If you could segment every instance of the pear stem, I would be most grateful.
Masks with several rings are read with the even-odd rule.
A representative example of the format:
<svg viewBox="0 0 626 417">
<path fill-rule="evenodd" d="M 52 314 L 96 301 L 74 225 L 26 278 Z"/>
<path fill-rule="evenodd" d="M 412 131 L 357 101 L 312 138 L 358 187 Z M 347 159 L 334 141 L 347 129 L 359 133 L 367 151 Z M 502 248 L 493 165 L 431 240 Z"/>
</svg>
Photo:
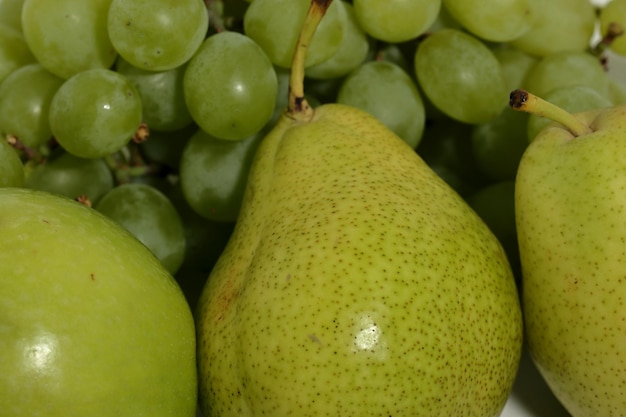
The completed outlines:
<svg viewBox="0 0 626 417">
<path fill-rule="evenodd" d="M 511 91 L 509 105 L 513 110 L 526 112 L 550 119 L 562 125 L 575 136 L 581 136 L 587 134 L 592 133 L 592 129 L 578 119 L 572 114 L 557 106 L 525 90 L 519 89 Z"/>
<path fill-rule="evenodd" d="M 311 42 L 318 26 L 333 0 L 312 0 L 306 17 L 303 24 L 296 46 L 293 57 L 289 83 L 288 114 L 292 116 L 299 114 L 306 117 L 311 117 L 313 110 L 304 97 L 304 88 L 305 64 L 307 49 Z"/>
</svg>

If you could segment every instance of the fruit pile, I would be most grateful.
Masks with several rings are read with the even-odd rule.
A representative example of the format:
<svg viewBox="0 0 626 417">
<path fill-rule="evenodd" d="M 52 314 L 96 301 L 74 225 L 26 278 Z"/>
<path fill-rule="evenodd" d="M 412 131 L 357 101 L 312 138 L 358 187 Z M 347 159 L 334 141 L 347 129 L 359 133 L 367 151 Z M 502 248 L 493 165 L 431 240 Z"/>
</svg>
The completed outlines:
<svg viewBox="0 0 626 417">
<path fill-rule="evenodd" d="M 0 131 L 2 135 L 2 186 L 25 186 L 85 200 L 129 229 L 161 259 L 172 274 L 177 274 L 192 301 L 224 244 L 238 214 L 249 165 L 258 143 L 286 106 L 288 68 L 309 1 L 210 1 L 186 0 L 173 7 L 167 2 L 124 1 L 56 2 L 4 0 L 0 4 L 0 28 L 3 62 L 0 68 Z M 528 142 L 547 121 L 541 117 L 517 113 L 507 108 L 508 92 L 522 86 L 572 112 L 626 102 L 626 87 L 606 74 L 602 58 L 606 43 L 589 48 L 597 19 L 595 7 L 587 0 L 546 2 L 516 1 L 490 8 L 470 2 L 430 0 L 389 7 L 377 1 L 333 2 L 307 52 L 305 90 L 310 103 L 338 102 L 369 111 L 413 147 L 424 160 L 480 213 L 503 242 L 514 266 L 518 266 L 512 199 L 516 167 Z M 611 41 L 607 22 L 624 20 L 618 1 L 599 16 L 605 40 Z M 620 53 L 626 44 L 618 36 L 610 48 Z"/>
<path fill-rule="evenodd" d="M 203 288 L 239 221 L 252 163 L 265 138 L 282 119 L 294 90 L 292 64 L 302 27 L 306 27 L 310 0 L 0 0 L 0 186 L 44 191 L 81 202 L 120 225 L 147 247 L 180 286 L 191 310 L 195 311 Z M 613 0 L 601 9 L 588 0 L 517 0 L 502 2 L 479 0 L 428 0 L 411 2 L 391 0 L 335 0 L 330 3 L 303 56 L 303 101 L 315 109 L 329 103 L 342 103 L 370 114 L 396 135 L 481 218 L 502 247 L 518 287 L 522 276 L 514 205 L 515 181 L 522 156 L 549 119 L 509 108 L 509 92 L 522 87 L 572 113 L 626 104 L 626 83 L 608 75 L 615 54 L 626 55 L 626 0 Z M 299 162 L 304 170 L 311 159 L 304 147 Z M 317 208 L 300 206 L 314 218 Z M 336 168 L 344 176 L 351 175 L 348 169 Z M 503 377 L 505 392 L 512 380 Z M 323 343 L 311 332 L 312 342 Z"/>
</svg>

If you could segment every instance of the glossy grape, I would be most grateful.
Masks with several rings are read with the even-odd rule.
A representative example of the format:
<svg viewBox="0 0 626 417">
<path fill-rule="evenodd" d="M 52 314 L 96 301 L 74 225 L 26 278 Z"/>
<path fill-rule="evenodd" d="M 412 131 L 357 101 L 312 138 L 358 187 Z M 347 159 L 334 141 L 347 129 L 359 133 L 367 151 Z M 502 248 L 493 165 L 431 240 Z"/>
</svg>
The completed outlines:
<svg viewBox="0 0 626 417">
<path fill-rule="evenodd" d="M 101 197 L 114 187 L 114 179 L 111 171 L 105 162 L 101 159 L 84 159 L 65 152 L 53 159 L 35 168 L 28 178 L 26 186 L 30 188 L 53 193 L 73 199 L 84 196 L 93 204 L 97 203 Z"/>
<path fill-rule="evenodd" d="M 129 80 L 120 74 L 106 69 L 92 69 L 77 74 L 65 82 L 56 93 L 51 103 L 49 117 L 51 130 L 58 142 L 69 152 L 77 156 L 87 158 L 97 158 L 106 156 L 119 150 L 131 139 L 141 123 L 141 100 L 138 92 Z"/>
<path fill-rule="evenodd" d="M 183 150 L 190 139 L 196 132 L 198 128 L 195 124 L 191 124 L 183 128 L 175 131 L 151 131 L 149 139 L 140 144 L 142 154 L 151 162 L 164 165 L 171 168 L 175 171 L 178 171 Z"/>
<path fill-rule="evenodd" d="M 365 61 L 369 50 L 370 44 L 368 37 L 357 21 L 353 6 L 345 1 L 337 1 L 346 22 L 344 29 L 344 35 L 337 51 L 328 59 L 319 64 L 308 67 L 306 71 L 307 77 L 313 78 L 324 79 L 340 77 L 348 74 L 351 70 L 355 69 Z"/>
<path fill-rule="evenodd" d="M 251 39 L 241 34 L 233 32 L 221 32 L 210 37 L 205 41 L 189 63 L 184 76 L 184 93 L 187 106 L 195 122 L 206 132 L 221 139 L 232 140 L 241 140 L 258 132 L 271 119 L 277 96 L 277 81 L 276 74 L 270 61 L 262 49 Z"/>
<path fill-rule="evenodd" d="M 540 96 L 544 96 L 552 90 L 558 88 L 579 85 L 586 85 L 596 90 L 602 95 L 608 96 L 608 77 L 599 59 L 587 52 L 569 51 L 565 51 L 552 54 L 543 58 L 530 69 L 525 79 L 525 87 L 534 94 Z"/>
<path fill-rule="evenodd" d="M 178 213 L 172 203 L 163 193 L 148 185 L 136 183 L 129 183 L 116 187 L 103 196 L 99 203 L 95 205 L 95 209 L 114 220 L 126 229 L 147 247 L 161 262 L 166 269 L 172 274 L 176 272 L 182 263 L 185 255 L 185 237 L 182 222 Z"/>
<path fill-rule="evenodd" d="M 417 148 L 423 132 L 425 121 L 425 109 L 420 95 L 414 82 L 407 73 L 398 66 L 392 63 L 384 61 L 370 61 L 354 71 L 346 78 L 339 91 L 336 102 L 353 106 L 366 111 L 376 117 L 413 148 Z"/>
<path fill-rule="evenodd" d="M 183 196 L 180 183 L 171 190 L 168 196 L 180 215 L 185 233 L 185 258 L 175 277 L 191 306 L 196 306 L 202 289 L 208 276 L 226 245 L 234 228 L 235 222 L 218 222 L 207 219 L 197 214 L 188 204 Z"/>
<path fill-rule="evenodd" d="M 480 171 L 473 157 L 471 140 L 472 126 L 452 120 L 447 119 L 443 120 L 437 120 L 426 126 L 422 139 L 417 149 L 418 155 L 452 188 L 463 197 L 468 196 L 484 185 L 488 181 Z"/>
<path fill-rule="evenodd" d="M 622 80 L 619 80 L 609 77 L 609 97 L 614 105 L 626 104 L 626 81 Z"/>
<path fill-rule="evenodd" d="M 374 38 L 393 43 L 408 41 L 416 38 L 423 33 L 434 23 L 442 4 L 441 0 L 426 0 L 416 1 L 394 0 L 354 0 L 353 3 L 357 18 L 360 24 L 367 33 Z"/>
<path fill-rule="evenodd" d="M 451 29 L 457 29 L 464 30 L 462 25 L 453 17 L 448 10 L 443 4 L 442 1 L 442 6 L 437 16 L 431 25 L 426 32 L 433 32 L 444 28 Z"/>
<path fill-rule="evenodd" d="M 441 111 L 450 117 L 466 123 L 484 123 L 496 117 L 507 104 L 508 94 L 499 62 L 489 48 L 475 37 L 456 29 L 442 29 L 431 34 L 419 44 L 415 57 L 415 70 L 417 79 L 422 90 L 433 104 Z"/>
<path fill-rule="evenodd" d="M 22 66 L 36 62 L 35 58 L 32 54 L 22 34 L 16 29 L 4 24 L 0 24 L 0 83 L 12 72 Z"/>
<path fill-rule="evenodd" d="M 131 64 L 139 68 L 156 71 L 163 71 L 175 68 L 188 61 L 206 37 L 209 17 L 203 0 L 110 0 L 110 5 L 107 24 L 109 35 L 114 46 L 121 56 Z"/>
<path fill-rule="evenodd" d="M 479 169 L 489 178 L 497 181 L 514 180 L 516 175 L 518 165 L 524 152 L 528 145 L 527 133 L 528 113 L 518 112 L 506 107 L 499 116 L 486 123 L 474 126 L 471 137 L 472 147 L 472 153 Z"/>
<path fill-rule="evenodd" d="M 233 221 L 237 218 L 241 204 L 251 161 L 264 132 L 259 133 L 241 141 L 228 141 L 217 139 L 200 130 L 189 141 L 182 155 L 180 169 L 180 179 L 183 193 L 187 202 L 194 211 L 205 218 L 217 221 Z"/>
<path fill-rule="evenodd" d="M 0 86 L 0 132 L 17 137 L 26 146 L 35 148 L 40 146 L 53 136 L 49 124 L 48 112 L 53 97 L 64 81 L 43 68 L 40 64 L 29 64 L 18 69 L 11 73 Z"/>
<path fill-rule="evenodd" d="M 24 167 L 18 154 L 0 135 L 0 187 L 22 187 L 24 183 L 25 179 Z"/>
<path fill-rule="evenodd" d="M 533 0 L 517 0 L 486 2 L 482 0 L 443 0 L 443 3 L 448 11 L 462 26 L 475 35 L 486 40 L 498 42 L 506 42 L 516 39 L 528 31 L 531 27 L 536 14 L 542 12 L 538 7 L 534 7 L 537 2 Z"/>
<path fill-rule="evenodd" d="M 526 88 L 526 77 L 531 68 L 540 60 L 538 58 L 508 44 L 499 44 L 491 49 L 501 66 L 506 88 L 509 92 L 519 88 Z"/>
<path fill-rule="evenodd" d="M 151 130 L 164 131 L 174 131 L 182 128 L 192 123 L 192 118 L 186 106 L 183 87 L 183 79 L 186 68 L 186 63 L 171 70 L 161 71 L 150 71 L 135 67 L 122 58 L 119 58 L 116 65 L 116 71 L 126 77 L 135 87 L 141 96 L 143 120 Z"/>
<path fill-rule="evenodd" d="M 583 51 L 588 48 L 595 27 L 596 17 L 594 7 L 589 0 L 532 0 L 536 5 L 538 11 L 535 15 L 533 25 L 526 33 L 510 42 L 514 46 L 532 55 L 544 56 L 563 51 Z"/>
<path fill-rule="evenodd" d="M 107 12 L 111 0 L 25 0 L 22 12 L 23 33 L 30 49 L 41 65 L 52 73 L 62 78 L 68 78 L 81 71 L 93 68 L 109 68 L 115 61 L 117 54 L 109 39 L 107 28 Z"/>
<path fill-rule="evenodd" d="M 245 35 L 255 41 L 266 53 L 274 65 L 286 68 L 290 67 L 297 39 L 303 22 L 310 4 L 310 0 L 254 0 L 247 9 L 244 18 L 244 25 Z M 307 49 L 306 66 L 316 65 L 330 58 L 339 48 L 343 35 L 345 22 L 337 4 L 341 0 L 337 0 L 331 4 L 315 33 L 313 40 Z"/>
<path fill-rule="evenodd" d="M 6 25 L 18 30 L 18 31 L 22 31 L 21 14 L 23 4 L 25 0 L 0 0 L 0 25 Z"/>
</svg>

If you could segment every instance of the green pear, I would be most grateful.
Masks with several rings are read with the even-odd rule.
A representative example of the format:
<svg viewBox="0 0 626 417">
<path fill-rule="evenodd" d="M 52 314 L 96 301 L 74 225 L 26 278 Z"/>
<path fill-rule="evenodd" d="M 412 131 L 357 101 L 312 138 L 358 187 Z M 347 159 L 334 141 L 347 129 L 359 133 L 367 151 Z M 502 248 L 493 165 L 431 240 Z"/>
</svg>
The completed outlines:
<svg viewBox="0 0 626 417">
<path fill-rule="evenodd" d="M 138 417 L 194 417 L 197 405 L 196 349 L 193 316 L 180 288 L 150 251 L 121 227 L 94 210 L 69 199 L 45 192 L 19 188 L 0 188 L 0 414 L 4 417 Z"/>
<path fill-rule="evenodd" d="M 197 323 L 200 399 L 203 416 L 453 416 L 498 416 L 505 403 L 517 370 L 522 340 L 521 310 L 512 272 L 500 243 L 472 209 L 420 159 L 413 149 L 370 114 L 347 105 L 329 104 L 313 109 L 307 105 L 302 89 L 303 60 L 301 55 L 307 36 L 303 35 L 293 62 L 289 108 L 257 149 L 235 231 L 208 279 L 198 304 Z M 321 0 L 314 0 L 310 15 L 318 17 Z"/>
<path fill-rule="evenodd" d="M 531 356 L 554 394 L 574 417 L 619 416 L 626 410 L 626 385 L 625 370 L 626 322 L 624 318 L 626 294 L 626 223 L 623 218 L 626 207 L 626 154 L 623 147 L 626 142 L 626 106 L 569 114 L 528 93 L 522 92 L 523 98 L 512 98 L 521 109 L 557 120 L 542 130 L 527 149 L 520 163 L 516 181 L 516 220 L 522 269 L 523 305 L 528 346 Z"/>
</svg>

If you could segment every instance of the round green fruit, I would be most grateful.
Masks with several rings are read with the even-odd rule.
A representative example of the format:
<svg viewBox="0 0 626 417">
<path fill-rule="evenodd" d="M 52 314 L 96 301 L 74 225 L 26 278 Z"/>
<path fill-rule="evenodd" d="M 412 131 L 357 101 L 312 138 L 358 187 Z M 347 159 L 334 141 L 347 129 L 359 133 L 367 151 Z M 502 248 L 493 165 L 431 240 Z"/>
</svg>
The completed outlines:
<svg viewBox="0 0 626 417">
<path fill-rule="evenodd" d="M 86 416 L 172 416 L 191 417 L 195 415 L 197 392 L 194 325 L 190 309 L 179 287 L 150 251 L 121 227 L 92 209 L 66 198 L 28 189 L 4 188 L 0 190 L 0 329 L 0 406 L 4 417 L 30 416 L 63 417 Z"/>
</svg>

